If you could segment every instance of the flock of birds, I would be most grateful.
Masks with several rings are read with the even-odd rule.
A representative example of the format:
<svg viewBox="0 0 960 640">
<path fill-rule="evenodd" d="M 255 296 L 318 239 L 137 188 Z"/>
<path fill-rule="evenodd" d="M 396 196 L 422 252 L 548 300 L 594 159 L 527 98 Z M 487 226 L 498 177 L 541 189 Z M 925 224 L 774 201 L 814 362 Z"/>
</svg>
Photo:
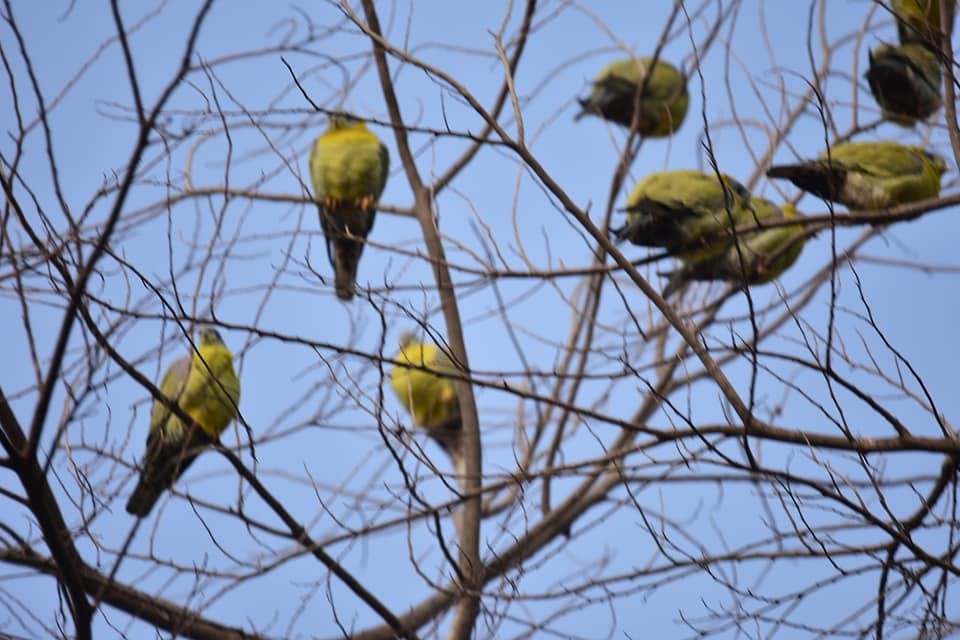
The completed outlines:
<svg viewBox="0 0 960 640">
<path fill-rule="evenodd" d="M 627 222 L 614 232 L 617 238 L 641 246 L 662 248 L 679 259 L 679 268 L 666 274 L 665 298 L 675 295 L 691 281 L 720 280 L 744 286 L 770 282 L 795 264 L 808 237 L 800 215 L 791 204 L 779 205 L 751 194 L 741 183 L 726 174 L 683 169 L 652 173 L 637 184 L 626 201 Z M 143 518 L 204 448 L 209 447 L 238 415 L 240 385 L 232 363 L 234 357 L 213 328 L 202 328 L 198 347 L 167 370 L 152 410 L 146 451 L 139 482 L 126 507 L 129 513 Z M 362 121 L 336 114 L 311 150 L 310 172 L 338 297 L 347 302 L 354 296 L 357 269 L 389 171 L 389 151 Z M 944 159 L 924 149 L 888 141 L 837 143 L 817 159 L 769 168 L 767 177 L 788 179 L 803 190 L 856 211 L 879 210 L 939 195 Z M 939 0 L 892 0 L 898 24 L 899 45 L 882 44 L 870 51 L 866 78 L 885 119 L 908 127 L 931 116 L 942 106 Z M 650 138 L 670 136 L 683 124 L 690 102 L 685 76 L 667 61 L 631 58 L 611 63 L 597 76 L 577 118 L 591 113 Z M 391 375 L 391 386 L 417 426 L 424 429 L 456 462 L 462 454 L 460 406 L 451 376 L 458 372 L 448 355 L 435 345 L 418 341 L 413 334 L 404 333 Z M 944 23 L 953 26 L 954 1 Z M 798 223 L 770 226 L 770 222 L 794 219 Z"/>
</svg>

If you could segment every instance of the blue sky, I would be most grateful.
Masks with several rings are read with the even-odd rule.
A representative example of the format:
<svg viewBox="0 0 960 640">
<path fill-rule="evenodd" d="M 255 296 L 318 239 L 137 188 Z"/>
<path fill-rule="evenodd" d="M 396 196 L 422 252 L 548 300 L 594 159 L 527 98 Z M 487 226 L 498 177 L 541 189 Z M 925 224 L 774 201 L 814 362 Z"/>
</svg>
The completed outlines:
<svg viewBox="0 0 960 640">
<path fill-rule="evenodd" d="M 291 83 L 284 57 L 316 104 L 384 122 L 388 117 L 366 40 L 333 4 L 289 5 L 238 1 L 216 4 L 201 33 L 194 62 L 207 65 L 176 91 L 164 119 L 169 147 L 153 144 L 92 290 L 97 297 L 140 317 L 120 323 L 112 345 L 152 380 L 187 349 L 184 338 L 142 276 L 189 315 L 222 321 L 224 339 L 238 356 L 244 421 L 257 439 L 255 464 L 245 430 L 232 428 L 225 437 L 318 541 L 395 518 L 415 508 L 376 426 L 410 425 L 388 389 L 380 409 L 380 372 L 369 356 L 393 354 L 399 334 L 421 317 L 443 334 L 443 320 L 418 224 L 410 217 L 380 213 L 360 267 L 359 286 L 374 288 L 373 304 L 361 296 L 347 306 L 335 299 L 320 228 L 305 189 L 307 150 L 326 124 Z M 590 266 L 592 242 L 511 152 L 491 145 L 436 200 L 436 214 L 458 290 L 471 367 L 485 381 L 525 385 L 524 360 L 543 373 L 538 390 L 546 394 L 584 296 L 582 278 L 507 278 L 492 284 L 464 269 L 482 269 L 494 242 L 497 267 L 544 270 Z M 337 637 L 331 601 L 344 625 L 360 630 L 377 622 L 370 611 L 291 542 L 200 506 L 201 519 L 182 495 L 162 502 L 141 527 L 117 577 L 175 601 L 198 604 L 209 618 L 283 637 Z M 671 2 L 638 3 L 542 4 L 516 80 L 529 148 L 576 204 L 601 220 L 624 133 L 595 118 L 572 120 L 595 72 L 628 49 L 648 56 L 661 35 Z M 686 124 L 671 140 L 646 140 L 624 189 L 652 170 L 704 167 L 704 118 L 722 170 L 745 181 L 810 78 L 807 3 L 750 2 L 720 32 L 690 83 L 692 102 Z M 617 575 L 664 562 L 646 533 L 640 512 L 662 515 L 684 553 L 732 548 L 764 537 L 767 521 L 758 486 L 681 480 L 722 471 L 707 459 L 676 469 L 677 450 L 666 449 L 633 460 L 636 475 L 668 476 L 676 482 L 634 482 L 632 499 L 622 488 L 576 522 L 574 541 L 556 540 L 512 577 L 530 595 L 578 584 L 585 574 Z M 96 51 L 115 30 L 103 3 L 20 3 L 11 3 L 46 100 L 63 195 L 76 215 L 91 203 L 89 221 L 103 220 L 113 200 L 94 196 L 128 160 L 133 145 L 130 86 L 115 41 Z M 145 439 L 150 395 L 112 363 L 87 362 L 82 335 L 75 328 L 65 377 L 85 394 L 56 449 L 53 467 L 68 523 L 79 526 L 77 469 L 97 487 L 101 507 L 77 542 L 85 559 L 105 572 L 135 522 L 122 510 Z M 948 422 L 956 413 L 953 275 L 863 261 L 856 266 L 868 310 L 848 269 L 840 270 L 836 342 L 856 363 L 875 358 L 883 373 L 921 390 L 861 319 L 870 310 L 890 344 L 908 359 Z M 522 14 L 508 3 L 426 2 L 377 4 L 388 39 L 461 81 L 482 104 L 489 105 L 504 80 L 493 37 L 503 25 L 512 38 Z M 627 637 L 691 635 L 680 619 L 698 619 L 707 608 L 736 606 L 738 595 L 701 574 L 604 605 L 582 602 L 546 626 L 564 635 Z M 450 578 L 429 524 L 418 521 L 326 547 L 385 602 L 400 614 Z M 129 40 L 145 103 L 154 101 L 178 65 L 192 8 L 163 4 L 123 7 L 127 26 L 158 10 Z M 618 375 L 623 352 L 635 366 L 648 366 L 656 350 L 632 332 L 627 309 L 648 322 L 657 313 L 631 282 L 618 277 L 623 297 L 607 282 L 590 373 Z M 837 414 L 821 377 L 771 359 L 772 370 L 797 384 L 790 393 L 768 372 L 759 378 L 758 414 L 788 426 L 835 433 L 823 414 Z M 406 123 L 434 130 L 479 133 L 483 121 L 445 86 L 418 68 L 390 62 Z M 867 48 L 896 36 L 891 22 L 878 10 L 871 33 L 840 46 L 824 88 L 839 132 L 878 116 L 862 81 L 855 92 L 850 73 L 863 76 Z M 864 256 L 954 267 L 958 221 L 946 209 L 887 230 L 863 247 Z M 507 478 L 516 468 L 518 429 L 529 431 L 539 407 L 503 390 L 477 388 L 486 474 Z M 0 382 L 23 423 L 29 424 L 35 394 L 20 305 L 7 284 L 0 302 L 7 360 Z M 239 483 L 224 459 L 203 455 L 176 486 L 201 504 L 237 507 Z M 741 585 L 753 584 L 773 595 L 835 572 L 831 565 L 797 562 L 729 567 Z M 877 590 L 875 573 L 826 587 L 792 614 L 841 618 Z M 521 503 L 484 523 L 484 547 L 491 556 L 538 519 L 541 482 L 531 482 Z M 647 379 L 585 382 L 578 402 L 624 419 L 638 409 Z M 830 288 L 826 289 L 767 345 L 804 354 L 803 340 L 827 332 Z M 936 435 L 938 427 L 916 400 L 893 397 L 889 381 L 845 364 L 842 372 L 875 393 L 921 434 Z M 411 134 L 419 172 L 428 182 L 443 173 L 469 144 L 460 137 Z M 590 421 L 573 423 L 561 462 L 573 465 L 601 456 L 618 429 Z M 513 637 L 524 629 L 511 618 L 542 619 L 567 601 L 535 597 L 511 603 L 490 599 L 504 617 L 479 636 Z M 19 172 L 45 208 L 55 208 L 43 139 L 37 127 L 29 134 Z M 0 580 L 42 619 L 54 612 L 55 584 L 7 566 Z M 710 3 L 689 29 L 681 14 L 661 57 L 689 67 L 717 8 Z M 824 127 L 810 108 L 774 155 L 778 162 L 817 155 L 824 147 Z M 701 425 L 722 421 L 727 408 L 714 384 L 699 382 L 671 398 Z M 62 317 L 62 297 L 45 294 L 30 310 L 41 363 L 48 357 Z M 790 291 L 830 262 L 831 233 L 820 233 L 780 284 Z M 188 165 L 193 187 L 247 189 L 305 199 L 289 202 L 211 195 L 155 206 L 183 188 Z M 860 138 L 895 138 L 950 153 L 943 124 L 908 130 L 884 124 Z M 412 202 L 391 130 L 372 124 L 394 160 L 382 203 L 406 209 Z M 830 2 L 825 21 L 834 40 L 862 25 L 871 2 Z M 705 336 L 710 343 L 747 330 L 743 296 L 735 296 Z M 269 571 L 236 587 L 224 576 L 193 582 L 189 573 L 151 568 L 147 554 L 182 567 L 199 566 L 233 575 Z M 823 467 L 801 450 L 765 444 L 761 452 L 769 465 L 814 471 Z M 857 433 L 889 435 L 861 402 L 841 396 L 843 412 Z M 904 454 L 879 461 L 892 476 L 939 467 L 936 455 Z M 407 456 L 425 499 L 439 504 L 453 496 L 430 471 Z M 97 631 L 141 637 L 149 630 L 106 606 Z M 245 512 L 267 527 L 280 526 L 265 506 L 245 488 Z M 778 201 L 797 194 L 791 185 L 756 180 L 752 191 Z M 21 64 L 14 64 L 25 121 L 37 116 Z M 60 387 L 44 431 L 49 452 L 67 394 Z M 270 48 L 306 39 L 305 15 L 319 33 L 335 23 L 341 28 L 282 53 Z M 742 361 L 727 371 L 745 395 L 750 371 Z M 10 89 L 4 88 L 0 118 L 15 133 Z M 858 461 L 833 453 L 829 464 L 856 477 Z M 776 286 L 755 288 L 756 303 L 779 305 Z M 579 485 L 575 476 L 553 482 L 554 502 Z M 841 250 L 863 231 L 838 228 L 834 241 Z M 94 313 L 106 328 L 125 315 L 99 306 Z M 8 25 L 0 34 L 6 54 L 19 62 Z M 824 203 L 806 195 L 799 209 L 822 214 Z M 443 455 L 420 434 L 415 438 L 442 467 Z M 0 613 L 0 628 L 24 634 L 13 618 Z M 876 532 L 850 532 L 852 542 L 875 541 Z M 663 428 L 675 417 L 661 411 L 651 422 Z M 623 245 L 625 256 L 640 259 L 646 249 Z M 5 160 L 15 151 L 8 134 L 0 144 Z M 811 498 L 811 519 L 829 518 Z M 912 497 L 904 493 L 894 507 L 909 511 Z M 18 512 L 16 530 L 36 536 Z M 515 134 L 509 105 L 500 122 Z M 520 338 L 522 354 L 512 347 L 507 326 Z M 66 231 L 64 217 L 52 217 L 57 235 Z M 658 286 L 656 264 L 642 271 Z M 788 522 L 773 499 L 777 525 Z M 819 34 L 810 43 L 819 61 Z M 50 288 L 41 273 L 32 283 Z"/>
</svg>

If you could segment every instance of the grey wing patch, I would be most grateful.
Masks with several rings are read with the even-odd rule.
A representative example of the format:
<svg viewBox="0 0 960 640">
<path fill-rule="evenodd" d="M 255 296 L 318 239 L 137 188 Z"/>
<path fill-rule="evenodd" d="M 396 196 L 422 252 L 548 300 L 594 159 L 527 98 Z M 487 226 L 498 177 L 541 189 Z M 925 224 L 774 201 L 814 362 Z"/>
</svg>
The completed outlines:
<svg viewBox="0 0 960 640">
<path fill-rule="evenodd" d="M 188 355 L 176 360 L 171 366 L 167 375 L 174 375 L 179 378 L 180 383 L 175 393 L 175 400 L 179 402 L 182 395 L 185 390 L 192 364 L 192 356 Z"/>
<path fill-rule="evenodd" d="M 192 356 L 184 356 L 173 362 L 168 369 L 160 386 L 161 393 L 170 379 L 178 379 L 179 383 L 173 393 L 167 396 L 178 405 L 185 390 L 189 376 L 192 360 Z M 155 398 L 154 406 L 151 416 L 151 428 L 148 434 L 148 444 L 153 437 L 166 433 L 168 420 L 175 419 L 175 414 L 165 405 Z M 156 414 L 161 411 L 159 419 Z"/>
</svg>

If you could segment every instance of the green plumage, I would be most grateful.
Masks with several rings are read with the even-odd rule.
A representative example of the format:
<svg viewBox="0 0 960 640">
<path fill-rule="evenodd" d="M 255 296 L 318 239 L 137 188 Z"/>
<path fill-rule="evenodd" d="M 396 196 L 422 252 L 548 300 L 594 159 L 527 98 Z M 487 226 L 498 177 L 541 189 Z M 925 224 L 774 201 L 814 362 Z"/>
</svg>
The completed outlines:
<svg viewBox="0 0 960 640">
<path fill-rule="evenodd" d="M 917 44 L 906 44 L 897 46 L 882 44 L 870 51 L 869 58 L 870 66 L 865 75 L 875 99 L 880 106 L 886 119 L 905 126 L 912 126 L 916 121 L 925 119 L 937 111 L 942 105 L 941 82 L 941 71 L 936 55 L 924 46 Z"/>
<path fill-rule="evenodd" d="M 803 249 L 805 238 L 802 225 L 771 228 L 766 230 L 747 232 L 737 236 L 734 241 L 725 243 L 725 250 L 704 259 L 695 260 L 687 256 L 681 258 L 683 264 L 680 270 L 660 274 L 669 277 L 667 285 L 663 292 L 664 299 L 671 296 L 691 280 L 719 280 L 751 285 L 769 282 L 781 275 L 795 263 Z M 768 200 L 755 197 L 752 201 L 758 223 L 797 217 L 795 209 L 788 205 L 778 207 Z"/>
<path fill-rule="evenodd" d="M 899 39 L 902 44 L 913 43 L 922 44 L 934 50 L 939 50 L 940 19 L 939 0 L 892 0 L 891 5 L 897 17 Z M 950 0 L 948 4 L 947 27 L 947 38 L 951 36 L 953 28 L 956 0 Z"/>
<path fill-rule="evenodd" d="M 659 247 L 675 252 L 694 252 L 698 257 L 721 251 L 730 240 L 728 229 L 752 219 L 750 195 L 744 186 L 729 176 L 723 175 L 723 183 L 714 174 L 691 170 L 675 170 L 650 174 L 637 184 L 627 199 L 627 224 L 614 232 L 618 238 L 643 246 Z"/>
<path fill-rule="evenodd" d="M 638 134 L 648 137 L 665 137 L 675 132 L 683 122 L 689 106 L 689 97 L 684 76 L 673 66 L 659 59 L 653 67 L 651 75 L 639 100 Z M 651 58 L 618 60 L 604 68 L 594 81 L 590 96 L 585 99 L 579 99 L 582 109 L 576 119 L 588 114 L 595 114 L 629 128 L 633 119 L 638 92 L 650 67 Z"/>
<path fill-rule="evenodd" d="M 453 380 L 440 374 L 451 374 L 457 371 L 448 357 L 434 345 L 417 341 L 411 332 L 401 335 L 401 347 L 395 359 L 399 363 L 391 370 L 391 385 L 399 400 L 411 414 L 415 425 L 424 428 L 452 457 L 460 456 L 462 427 L 460 405 Z"/>
<path fill-rule="evenodd" d="M 375 135 L 367 129 L 364 123 L 341 116 L 333 116 L 326 132 L 319 137 L 310 155 L 310 170 L 322 228 L 326 237 L 328 254 L 335 273 L 335 290 L 338 297 L 346 302 L 354 296 L 356 275 L 366 238 L 372 229 L 376 212 L 376 205 L 384 189 L 389 169 L 389 155 L 386 148 Z"/>
<path fill-rule="evenodd" d="M 233 366 L 233 354 L 223 343 L 217 331 L 211 328 L 203 328 L 200 333 L 200 343 L 196 352 L 175 361 L 166 372 L 159 389 L 165 397 L 176 403 L 200 428 L 184 422 L 162 402 L 155 400 L 152 410 L 146 450 L 139 481 L 126 506 L 127 512 L 140 517 L 148 515 L 161 494 L 176 481 L 205 447 L 216 441 L 232 420 L 236 418 L 240 392 L 240 383 Z"/>
<path fill-rule="evenodd" d="M 830 151 L 829 160 L 826 153 L 818 159 L 792 165 L 772 166 L 767 173 L 768 177 L 789 179 L 800 188 L 824 199 L 839 203 L 856 210 L 875 210 L 936 196 L 940 190 L 940 180 L 947 167 L 942 158 L 919 147 L 907 146 L 892 142 L 858 142 L 835 145 Z"/>
</svg>

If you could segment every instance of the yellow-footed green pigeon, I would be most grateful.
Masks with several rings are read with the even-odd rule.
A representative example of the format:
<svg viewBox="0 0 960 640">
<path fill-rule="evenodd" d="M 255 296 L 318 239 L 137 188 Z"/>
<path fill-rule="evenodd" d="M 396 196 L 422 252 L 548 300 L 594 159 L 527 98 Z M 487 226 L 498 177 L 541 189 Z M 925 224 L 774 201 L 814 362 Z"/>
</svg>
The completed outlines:
<svg viewBox="0 0 960 640">
<path fill-rule="evenodd" d="M 335 273 L 335 290 L 337 297 L 347 302 L 354 296 L 357 270 L 366 239 L 373 226 L 377 203 L 384 189 L 389 169 L 389 153 L 376 135 L 369 130 L 364 123 L 347 116 L 336 115 L 331 117 L 328 128 L 317 140 L 310 155 L 310 173 L 318 206 L 321 226 L 326 237 L 328 256 Z"/>
<path fill-rule="evenodd" d="M 139 481 L 126 506 L 126 512 L 141 517 L 148 515 L 162 493 L 172 485 L 206 447 L 218 440 L 220 435 L 238 414 L 240 383 L 233 366 L 233 354 L 224 344 L 218 332 L 212 327 L 201 328 L 199 345 L 196 351 L 175 361 L 169 368 L 163 378 L 159 390 L 168 399 L 176 404 L 195 424 L 186 423 L 159 400 L 155 400 L 152 409 L 145 456 L 142 463 Z"/>
</svg>

